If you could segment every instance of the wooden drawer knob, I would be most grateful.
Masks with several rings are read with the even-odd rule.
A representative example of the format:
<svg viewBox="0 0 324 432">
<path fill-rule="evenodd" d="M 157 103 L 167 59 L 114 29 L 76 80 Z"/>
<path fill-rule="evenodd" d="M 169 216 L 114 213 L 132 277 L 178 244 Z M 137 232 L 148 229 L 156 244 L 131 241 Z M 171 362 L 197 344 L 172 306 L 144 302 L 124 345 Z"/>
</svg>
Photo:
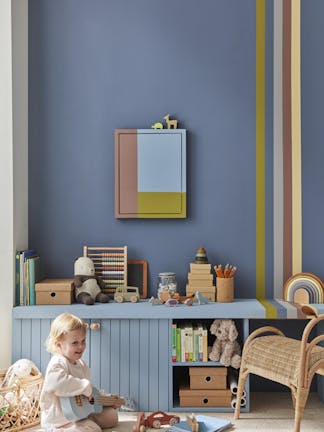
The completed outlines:
<svg viewBox="0 0 324 432">
<path fill-rule="evenodd" d="M 92 330 L 96 330 L 100 329 L 100 323 L 91 323 L 90 325 L 90 329 Z"/>
</svg>

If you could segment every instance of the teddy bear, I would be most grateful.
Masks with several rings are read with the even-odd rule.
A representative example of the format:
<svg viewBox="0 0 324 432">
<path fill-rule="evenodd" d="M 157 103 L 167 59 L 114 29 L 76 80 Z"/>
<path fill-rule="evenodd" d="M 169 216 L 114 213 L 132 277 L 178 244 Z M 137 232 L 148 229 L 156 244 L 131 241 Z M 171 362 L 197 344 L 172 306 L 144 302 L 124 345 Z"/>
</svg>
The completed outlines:
<svg viewBox="0 0 324 432">
<path fill-rule="evenodd" d="M 236 339 L 238 334 L 234 321 L 230 319 L 217 319 L 213 321 L 210 330 L 211 334 L 215 335 L 216 339 L 213 344 L 212 349 L 209 355 L 209 359 L 213 361 L 218 361 L 227 367 L 231 366 L 236 369 L 240 368 L 241 360 L 241 349 Z"/>
<path fill-rule="evenodd" d="M 93 305 L 96 300 L 96 302 L 107 303 L 109 300 L 108 295 L 100 291 L 105 288 L 105 284 L 103 280 L 99 277 L 95 275 L 95 270 L 93 261 L 88 257 L 79 257 L 74 264 L 74 290 L 75 298 L 78 303 L 82 303 L 88 305 Z"/>
</svg>

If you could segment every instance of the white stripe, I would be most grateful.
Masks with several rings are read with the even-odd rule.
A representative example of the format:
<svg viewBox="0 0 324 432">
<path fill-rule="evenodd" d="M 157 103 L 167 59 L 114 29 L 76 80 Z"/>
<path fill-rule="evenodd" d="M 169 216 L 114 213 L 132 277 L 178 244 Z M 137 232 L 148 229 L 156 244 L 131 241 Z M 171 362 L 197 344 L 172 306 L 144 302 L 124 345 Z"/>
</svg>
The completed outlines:
<svg viewBox="0 0 324 432">
<path fill-rule="evenodd" d="M 282 9 L 283 7 L 282 0 L 274 0 L 274 37 L 273 60 L 273 72 L 274 76 L 273 81 L 273 93 L 274 105 L 273 109 L 274 113 L 273 118 L 273 203 L 274 231 L 273 235 L 274 247 L 274 275 L 273 279 L 274 289 L 273 296 L 279 298 L 283 298 L 283 124 L 283 120 L 282 95 L 283 91 L 282 82 L 282 53 L 283 31 L 283 16 Z"/>
<path fill-rule="evenodd" d="M 289 303 L 282 300 L 280 300 L 276 298 L 275 300 L 283 306 L 287 311 L 287 318 L 298 318 L 298 312 L 297 308 L 292 305 Z"/>
</svg>

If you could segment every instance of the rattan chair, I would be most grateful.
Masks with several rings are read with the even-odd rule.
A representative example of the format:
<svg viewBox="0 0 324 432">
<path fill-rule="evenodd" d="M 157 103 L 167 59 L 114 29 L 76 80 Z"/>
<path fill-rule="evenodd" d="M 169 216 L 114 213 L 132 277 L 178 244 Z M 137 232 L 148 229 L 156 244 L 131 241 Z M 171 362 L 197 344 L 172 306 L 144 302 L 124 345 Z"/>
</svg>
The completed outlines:
<svg viewBox="0 0 324 432">
<path fill-rule="evenodd" d="M 313 377 L 315 373 L 324 375 L 324 348 L 317 345 L 319 342 L 324 340 L 324 335 L 317 336 L 308 343 L 308 339 L 311 331 L 318 322 L 324 320 L 324 315 L 314 316 L 306 326 L 303 332 L 302 339 L 298 340 L 286 337 L 282 331 L 272 326 L 266 326 L 256 330 L 248 337 L 244 345 L 238 384 L 237 400 L 241 399 L 247 377 L 249 373 L 255 374 L 287 386 L 291 389 L 293 403 L 295 411 L 295 421 L 294 432 L 300 432 L 300 425 Z M 240 411 L 240 404 L 236 404 L 234 419 L 239 419 Z M 275 333 L 275 335 L 269 335 L 259 336 L 265 333 Z"/>
</svg>

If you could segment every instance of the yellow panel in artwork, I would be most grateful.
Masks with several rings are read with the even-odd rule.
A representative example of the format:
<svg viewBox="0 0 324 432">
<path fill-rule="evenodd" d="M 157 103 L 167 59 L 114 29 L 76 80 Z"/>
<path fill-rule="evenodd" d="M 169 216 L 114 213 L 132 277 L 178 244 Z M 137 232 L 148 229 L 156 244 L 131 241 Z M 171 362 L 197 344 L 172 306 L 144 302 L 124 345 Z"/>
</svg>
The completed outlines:
<svg viewBox="0 0 324 432">
<path fill-rule="evenodd" d="M 176 192 L 138 192 L 137 196 L 138 198 L 138 218 L 167 218 L 171 217 L 176 218 L 182 218 L 186 217 L 186 193 Z"/>
</svg>

